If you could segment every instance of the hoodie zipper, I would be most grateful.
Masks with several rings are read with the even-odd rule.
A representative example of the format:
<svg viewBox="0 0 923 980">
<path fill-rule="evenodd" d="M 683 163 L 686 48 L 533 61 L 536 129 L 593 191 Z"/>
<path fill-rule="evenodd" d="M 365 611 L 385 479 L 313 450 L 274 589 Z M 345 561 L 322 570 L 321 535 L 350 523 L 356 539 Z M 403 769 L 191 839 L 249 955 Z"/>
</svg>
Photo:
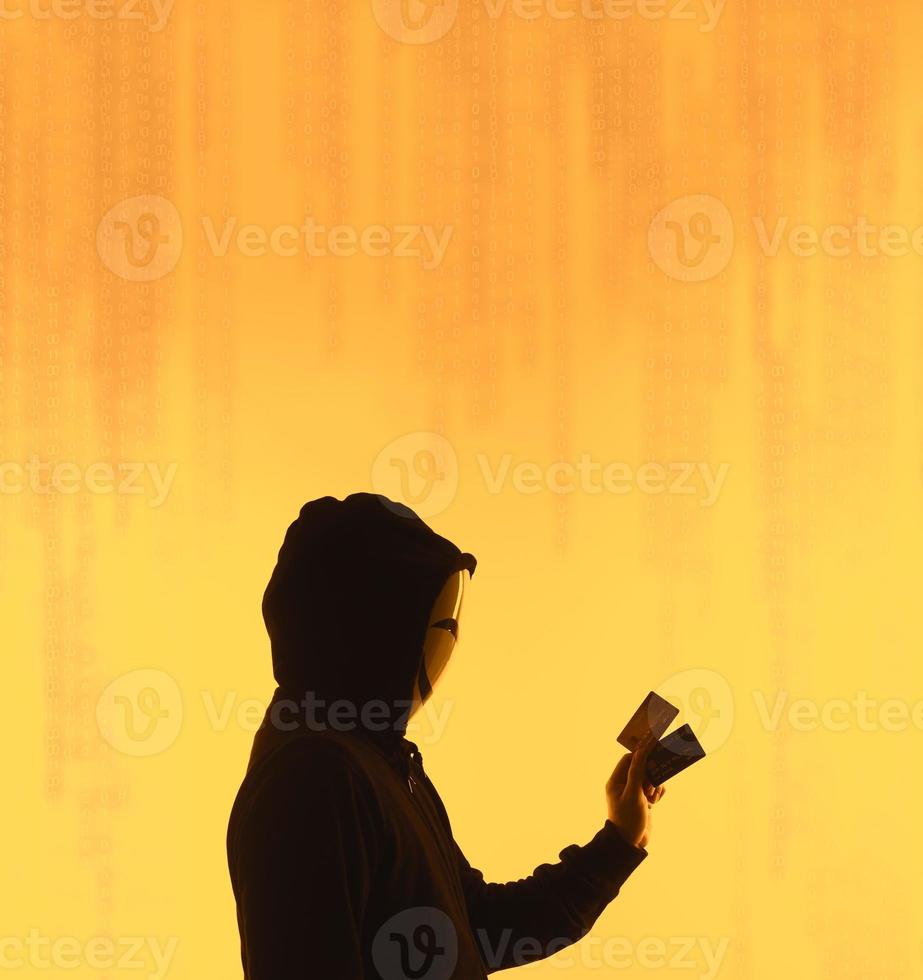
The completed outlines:
<svg viewBox="0 0 923 980">
<path fill-rule="evenodd" d="M 422 765 L 422 757 L 415 746 L 411 751 L 408 763 L 407 783 L 411 796 L 415 797 L 415 789 L 419 784 L 414 778 L 412 769 L 415 763 Z M 421 804 L 417 803 L 419 809 Z"/>
<path fill-rule="evenodd" d="M 422 767 L 422 756 L 414 745 L 411 749 L 408 764 L 407 782 L 411 795 L 415 796 L 415 788 L 420 785 L 414 777 L 413 770 L 414 765 Z"/>
<path fill-rule="evenodd" d="M 422 784 L 413 778 L 412 767 L 415 762 L 420 768 L 425 783 L 429 780 L 422 767 L 423 756 L 415 746 L 411 749 L 407 779 L 408 787 L 416 808 L 426 825 L 443 860 L 462 910 L 467 909 L 467 902 L 460 883 L 458 867 L 453 854 L 447 852 L 444 845 L 444 838 L 448 835 L 448 831 L 436 817 L 439 828 L 433 826 L 435 816 L 430 812 L 434 807 L 431 801 L 428 806 L 424 799 L 427 793 L 417 794 L 414 787 L 421 788 Z"/>
</svg>

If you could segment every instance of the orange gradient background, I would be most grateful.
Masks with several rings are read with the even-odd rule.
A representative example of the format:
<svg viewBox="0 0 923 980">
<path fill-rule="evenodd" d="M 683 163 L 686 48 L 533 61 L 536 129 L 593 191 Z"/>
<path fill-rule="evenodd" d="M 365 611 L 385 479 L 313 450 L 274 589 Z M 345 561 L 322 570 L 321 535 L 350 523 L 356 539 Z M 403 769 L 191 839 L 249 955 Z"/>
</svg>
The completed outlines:
<svg viewBox="0 0 923 980">
<path fill-rule="evenodd" d="M 4 956 L 25 936 L 175 939 L 168 980 L 242 976 L 223 837 L 259 710 L 273 689 L 259 600 L 285 529 L 306 499 L 364 489 L 410 498 L 435 528 L 478 556 L 456 657 L 434 696 L 447 721 L 438 738 L 418 739 L 467 857 L 493 880 L 515 879 L 601 827 L 618 731 L 650 687 L 672 694 L 710 752 L 657 805 L 649 858 L 594 927 L 595 945 L 528 968 L 534 978 L 597 976 L 828 980 L 923 977 L 919 763 L 923 733 L 919 565 L 923 535 L 921 251 L 831 226 L 921 227 L 921 5 L 729 0 L 711 23 L 704 2 L 622 5 L 597 18 L 594 5 L 449 1 L 407 27 L 389 2 L 175 3 L 161 24 L 149 2 L 100 20 L 86 0 L 47 15 L 51 1 L 6 0 L 0 26 L 0 153 L 3 274 L 0 283 L 0 600 L 6 680 L 0 687 L 6 779 L 0 917 Z M 449 235 L 441 258 L 341 243 L 405 225 Z M 84 954 L 70 970 L 23 961 L 13 976 L 149 977 L 156 969 L 96 968 Z M 310 220 L 341 237 L 309 252 L 290 237 L 260 246 L 276 229 Z M 582 482 L 555 464 L 586 460 L 631 476 L 617 486 Z M 145 468 L 134 493 L 91 483 L 92 466 Z M 16 483 L 29 460 L 69 468 L 60 485 Z M 655 481 L 683 463 L 696 466 L 691 494 Z M 703 491 L 702 471 L 726 474 L 714 500 Z M 591 960 L 605 943 L 621 951 L 607 966 Z M 150 473 L 174 474 L 160 500 Z M 722 953 L 711 973 L 702 946 Z"/>
</svg>

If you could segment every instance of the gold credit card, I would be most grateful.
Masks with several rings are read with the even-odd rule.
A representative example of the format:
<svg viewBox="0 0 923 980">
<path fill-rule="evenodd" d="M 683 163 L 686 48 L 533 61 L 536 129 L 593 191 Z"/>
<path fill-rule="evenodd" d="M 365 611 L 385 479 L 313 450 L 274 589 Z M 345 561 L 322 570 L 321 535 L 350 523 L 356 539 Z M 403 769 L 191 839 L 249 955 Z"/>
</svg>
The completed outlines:
<svg viewBox="0 0 923 980">
<path fill-rule="evenodd" d="M 657 739 L 661 737 L 680 710 L 651 690 L 618 737 L 618 742 L 630 751 L 634 751 L 638 744 L 649 734 Z"/>
</svg>

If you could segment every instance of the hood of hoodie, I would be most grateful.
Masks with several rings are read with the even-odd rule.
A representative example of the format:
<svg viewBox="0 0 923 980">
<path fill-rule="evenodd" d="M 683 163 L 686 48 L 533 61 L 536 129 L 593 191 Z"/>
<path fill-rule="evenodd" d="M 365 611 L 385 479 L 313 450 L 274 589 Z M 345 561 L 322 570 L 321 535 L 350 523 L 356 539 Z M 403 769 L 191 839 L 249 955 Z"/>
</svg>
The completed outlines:
<svg viewBox="0 0 923 980">
<path fill-rule="evenodd" d="M 310 697 L 315 718 L 327 718 L 326 711 L 334 701 L 348 702 L 357 728 L 363 728 L 363 716 L 375 718 L 381 730 L 382 703 L 388 706 L 388 732 L 401 731 L 420 666 L 429 617 L 435 599 L 451 574 L 465 568 L 473 575 L 476 559 L 436 533 L 409 508 L 378 495 L 357 492 L 341 500 L 329 496 L 306 503 L 287 531 L 262 602 L 263 617 L 271 642 L 273 669 L 278 688 L 272 703 L 301 701 Z M 376 715 L 361 709 L 376 704 Z"/>
</svg>

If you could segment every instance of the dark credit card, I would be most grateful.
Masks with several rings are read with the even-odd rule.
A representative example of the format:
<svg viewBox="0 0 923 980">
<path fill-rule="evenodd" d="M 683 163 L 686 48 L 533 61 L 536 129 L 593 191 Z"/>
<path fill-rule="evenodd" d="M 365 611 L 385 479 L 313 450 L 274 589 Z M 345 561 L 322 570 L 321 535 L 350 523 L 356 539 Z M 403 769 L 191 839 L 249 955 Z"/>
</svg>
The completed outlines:
<svg viewBox="0 0 923 980">
<path fill-rule="evenodd" d="M 637 746 L 646 736 L 651 735 L 656 739 L 660 739 L 680 710 L 651 690 L 618 737 L 618 742 L 630 751 L 634 751 Z"/>
<path fill-rule="evenodd" d="M 646 774 L 648 781 L 656 786 L 687 768 L 707 754 L 687 723 L 671 733 L 656 744 L 651 751 L 647 761 Z"/>
</svg>

